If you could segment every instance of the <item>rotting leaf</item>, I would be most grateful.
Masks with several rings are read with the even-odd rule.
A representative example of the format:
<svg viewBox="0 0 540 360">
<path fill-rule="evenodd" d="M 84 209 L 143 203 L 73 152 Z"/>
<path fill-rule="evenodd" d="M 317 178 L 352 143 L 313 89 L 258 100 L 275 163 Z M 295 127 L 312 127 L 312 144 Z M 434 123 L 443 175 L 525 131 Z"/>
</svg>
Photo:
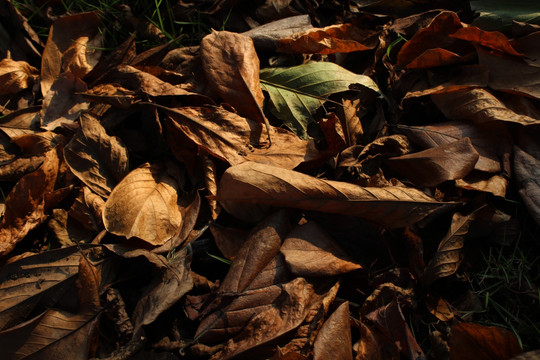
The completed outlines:
<svg viewBox="0 0 540 360">
<path fill-rule="evenodd" d="M 316 360 L 334 359 L 345 360 L 353 360 L 352 348 L 351 331 L 350 322 L 349 303 L 345 302 L 339 306 L 325 322 L 321 328 L 313 345 L 314 351 L 313 359 Z"/>
<path fill-rule="evenodd" d="M 302 138 L 307 138 L 307 128 L 309 123 L 315 121 L 315 111 L 325 102 L 327 97 L 332 94 L 349 90 L 352 85 L 358 85 L 380 93 L 378 86 L 372 79 L 367 76 L 354 73 L 334 63 L 326 62 L 308 62 L 310 63 L 288 68 L 269 68 L 261 70 L 260 74 L 262 90 L 268 91 L 273 107 L 273 113 L 290 129 Z"/>
<path fill-rule="evenodd" d="M 106 202 L 103 214 L 103 222 L 107 231 L 120 236 L 124 236 L 128 239 L 136 237 L 154 245 L 162 245 L 176 234 L 182 224 L 182 217 L 177 203 L 178 199 L 178 185 L 174 179 L 167 175 L 162 166 L 158 165 L 151 165 L 146 163 L 131 172 L 114 188 Z"/>
<path fill-rule="evenodd" d="M 134 92 L 130 90 L 125 89 L 120 86 L 113 84 L 100 84 L 93 87 L 81 95 L 94 102 L 103 103 L 109 104 L 123 109 L 127 109 L 137 101 L 137 99 Z"/>
<path fill-rule="evenodd" d="M 310 221 L 293 229 L 287 236 L 280 250 L 284 255 L 287 263 L 291 270 L 295 275 L 304 277 L 321 276 L 334 276 L 339 275 L 362 268 L 362 266 L 350 260 L 344 250 L 330 236 L 326 231 L 315 222 Z"/>
<path fill-rule="evenodd" d="M 15 61 L 8 58 L 0 60 L 0 83 L 2 83 L 2 87 L 0 89 L 0 95 L 8 95 L 15 94 L 32 86 L 37 79 L 39 73 L 37 69 L 31 66 L 27 63 L 23 61 Z"/>
<path fill-rule="evenodd" d="M 438 202 L 421 192 L 413 188 L 397 187 L 376 188 L 362 187 L 348 183 L 319 179 L 297 172 L 251 162 L 247 162 L 229 168 L 222 177 L 219 185 L 217 198 L 228 212 L 239 218 L 252 222 L 258 220 L 270 206 L 290 207 L 308 210 L 351 215 L 357 216 L 385 226 L 394 227 L 401 227 L 418 221 L 436 210 L 448 209 L 455 204 Z"/>
<path fill-rule="evenodd" d="M 107 198 L 112 190 L 121 179 L 127 174 L 129 166 L 127 149 L 119 139 L 108 135 L 106 131 L 97 119 L 89 114 L 83 114 L 79 120 L 80 126 L 76 133 L 64 149 L 64 157 L 72 172 L 84 183 L 100 196 Z"/>
<path fill-rule="evenodd" d="M 387 159 L 387 163 L 394 169 L 409 179 L 415 184 L 421 186 L 435 186 L 445 181 L 461 179 L 470 173 L 474 168 L 478 160 L 479 156 L 468 137 L 463 139 L 419 152 L 400 156 Z"/>
</svg>

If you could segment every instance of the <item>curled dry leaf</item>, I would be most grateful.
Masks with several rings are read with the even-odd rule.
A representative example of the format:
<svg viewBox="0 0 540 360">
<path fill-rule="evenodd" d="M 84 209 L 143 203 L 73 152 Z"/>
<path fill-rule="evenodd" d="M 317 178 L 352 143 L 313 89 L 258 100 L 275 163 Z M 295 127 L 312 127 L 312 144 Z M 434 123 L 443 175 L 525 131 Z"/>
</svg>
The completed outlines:
<svg viewBox="0 0 540 360">
<path fill-rule="evenodd" d="M 483 326 L 478 324 L 462 322 L 459 322 L 452 325 L 449 343 L 450 349 L 450 360 L 502 360 L 509 359 L 521 353 L 522 350 L 515 336 L 509 331 L 499 327 Z"/>
<path fill-rule="evenodd" d="M 85 100 L 83 96 L 77 93 L 86 91 L 87 87 L 85 83 L 70 72 L 66 72 L 59 76 L 56 81 L 52 84 L 43 101 L 42 118 L 42 128 L 48 130 L 54 130 L 59 127 L 65 126 L 72 127 L 74 122 L 84 110 L 88 110 L 89 102 Z"/>
<path fill-rule="evenodd" d="M 128 152 L 120 139 L 108 135 L 106 131 L 98 120 L 93 116 L 89 114 L 83 114 L 80 119 L 80 127 L 67 145 L 64 150 L 64 157 L 72 172 L 84 183 L 96 193 L 106 199 L 114 187 L 128 173 Z"/>
<path fill-rule="evenodd" d="M 463 138 L 463 139 L 419 152 L 400 156 L 387 159 L 387 163 L 394 169 L 409 179 L 415 184 L 421 186 L 435 186 L 445 181 L 452 180 L 462 179 L 473 170 L 478 159 L 479 155 L 473 146 L 469 138 Z"/>
<path fill-rule="evenodd" d="M 86 75 L 94 65 L 96 65 L 101 53 L 98 49 L 103 47 L 101 34 L 98 28 L 100 23 L 100 19 L 96 12 L 87 12 L 63 17 L 57 21 L 51 26 L 48 39 L 45 48 L 43 52 L 41 68 L 41 88 L 43 96 L 46 97 L 52 85 L 56 79 L 62 72 L 69 71 L 73 73 L 76 77 L 80 79 Z"/>
<path fill-rule="evenodd" d="M 206 77 L 216 93 L 233 106 L 243 116 L 261 123 L 266 122 L 262 109 L 264 97 L 259 80 L 259 60 L 253 42 L 249 36 L 225 31 L 214 32 L 203 38 L 200 45 L 201 59 Z"/>
<path fill-rule="evenodd" d="M 314 343 L 314 354 L 313 359 L 316 360 L 337 359 L 342 360 L 353 360 L 350 320 L 349 303 L 345 302 L 339 306 L 325 322 L 321 328 Z"/>
<path fill-rule="evenodd" d="M 44 358 L 67 358 L 77 360 L 84 360 L 88 359 L 93 338 L 92 333 L 97 325 L 101 311 L 97 309 L 88 309 L 75 315 L 65 311 L 50 309 L 40 315 L 24 323 L 0 332 L 0 346 L 3 356 L 9 359 L 24 359 L 33 357 Z"/>
<path fill-rule="evenodd" d="M 172 238 L 179 230 L 182 224 L 182 217 L 177 203 L 178 199 L 178 186 L 175 180 L 168 176 L 162 166 L 146 163 L 131 172 L 114 188 L 106 202 L 103 214 L 103 220 L 106 230 L 116 235 L 128 238 L 136 237 L 154 245 L 161 245 Z"/>
<path fill-rule="evenodd" d="M 134 92 L 130 90 L 125 89 L 120 86 L 113 84 L 100 84 L 93 87 L 81 95 L 94 102 L 103 103 L 109 104 L 123 109 L 127 109 L 137 101 L 136 97 Z"/>
<path fill-rule="evenodd" d="M 0 89 L 0 95 L 8 95 L 15 94 L 32 86 L 37 79 L 39 72 L 38 70 L 27 63 L 23 61 L 16 61 L 6 58 L 0 61 L 0 81 L 3 85 Z"/>
<path fill-rule="evenodd" d="M 53 191 L 60 162 L 55 148 L 45 154 L 45 158 L 41 166 L 36 170 L 22 177 L 9 194 L 6 199 L 6 212 L 0 223 L 0 256 L 4 256 L 13 250 L 18 242 L 19 242 L 27 235 L 29 231 L 35 228 L 39 225 L 46 219 L 45 208 L 45 195 Z"/>
<path fill-rule="evenodd" d="M 257 221 L 269 206 L 289 207 L 301 209 L 358 216 L 384 226 L 393 227 L 401 227 L 418 221 L 435 211 L 452 208 L 453 203 L 441 203 L 436 201 L 417 189 L 402 187 L 370 188 L 362 187 L 347 183 L 319 179 L 297 172 L 251 162 L 247 162 L 229 168 L 222 177 L 219 185 L 217 198 L 221 203 L 225 210 L 237 217 L 251 222 Z"/>
<path fill-rule="evenodd" d="M 295 34 L 290 37 L 280 39 L 276 51 L 286 53 L 322 54 L 343 53 L 368 50 L 375 48 L 376 43 L 376 38 L 373 33 L 361 29 L 352 24 L 341 24 L 333 25 L 322 28 L 316 28 Z M 367 41 L 371 36 L 371 42 Z"/>
<path fill-rule="evenodd" d="M 266 138 L 262 133 L 262 125 L 252 120 L 243 117 L 219 107 L 208 106 L 206 107 L 185 107 L 172 109 L 159 107 L 167 112 L 168 118 L 167 127 L 171 135 L 169 142 L 177 141 L 173 134 L 180 132 L 189 138 L 196 144 L 212 155 L 233 165 L 239 164 L 249 160 L 290 169 L 295 167 L 304 161 L 315 160 L 318 156 L 318 152 L 310 141 L 300 139 L 292 133 L 283 129 L 270 127 L 270 132 L 274 144 L 269 148 L 256 147 Z"/>
<path fill-rule="evenodd" d="M 479 124 L 495 121 L 503 121 L 521 124 L 526 126 L 540 124 L 540 120 L 529 116 L 520 114 L 513 111 L 486 89 L 476 88 L 478 89 L 469 89 L 441 94 L 431 95 L 431 98 L 435 104 L 448 119 L 453 120 L 469 120 Z"/>
<path fill-rule="evenodd" d="M 291 270 L 295 275 L 304 277 L 319 276 L 333 276 L 340 275 L 363 267 L 350 260 L 345 252 L 327 232 L 315 222 L 311 221 L 297 227 L 288 234 L 280 250 L 285 257 L 286 262 Z"/>
</svg>

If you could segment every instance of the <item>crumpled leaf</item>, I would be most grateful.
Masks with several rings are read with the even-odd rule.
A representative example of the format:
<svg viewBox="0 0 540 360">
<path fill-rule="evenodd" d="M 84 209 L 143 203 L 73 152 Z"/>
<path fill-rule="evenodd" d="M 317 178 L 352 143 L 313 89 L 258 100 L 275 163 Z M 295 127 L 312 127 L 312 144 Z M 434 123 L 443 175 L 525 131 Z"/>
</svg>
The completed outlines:
<svg viewBox="0 0 540 360">
<path fill-rule="evenodd" d="M 202 39 L 200 47 L 201 57 L 204 72 L 210 84 L 217 94 L 234 107 L 243 116 L 261 123 L 266 122 L 262 109 L 264 98 L 259 80 L 259 61 L 252 39 L 246 35 L 223 31 L 215 31 Z"/>
<path fill-rule="evenodd" d="M 137 101 L 136 97 L 134 92 L 123 88 L 120 86 L 113 84 L 100 84 L 93 87 L 84 93 L 83 96 L 88 99 L 94 102 L 104 103 L 112 105 L 123 109 L 127 109 Z"/>
<path fill-rule="evenodd" d="M 450 349 L 450 360 L 500 360 L 509 359 L 521 353 L 522 350 L 515 336 L 509 331 L 499 327 L 483 326 L 478 324 L 462 322 L 459 322 L 452 325 L 449 343 Z"/>
<path fill-rule="evenodd" d="M 40 83 L 43 96 L 46 98 L 51 87 L 61 73 L 68 71 L 72 73 L 76 77 L 80 79 L 90 71 L 92 67 L 96 65 L 102 52 L 98 49 L 103 47 L 101 34 L 98 28 L 100 23 L 100 20 L 97 12 L 86 12 L 63 17 L 57 21 L 51 26 L 47 43 L 43 52 L 41 68 L 41 79 Z"/>
<path fill-rule="evenodd" d="M 136 237 L 154 245 L 162 245 L 176 234 L 182 224 L 182 217 L 178 207 L 178 184 L 165 171 L 162 166 L 146 163 L 131 172 L 114 188 L 106 202 L 103 214 L 103 222 L 107 231 L 120 236 L 124 236 L 128 239 Z"/>
<path fill-rule="evenodd" d="M 339 306 L 325 322 L 321 328 L 314 343 L 314 360 L 336 359 L 353 360 L 350 321 L 349 303 L 345 302 Z"/>
<path fill-rule="evenodd" d="M 13 250 L 18 242 L 19 242 L 27 235 L 29 231 L 35 228 L 39 225 L 46 219 L 45 208 L 45 196 L 53 191 L 59 166 L 59 160 L 55 148 L 47 153 L 41 166 L 33 172 L 28 174 L 21 178 L 6 198 L 6 212 L 0 223 L 0 256 L 4 256 Z"/>
<path fill-rule="evenodd" d="M 15 94 L 33 85 L 39 75 L 39 71 L 24 61 L 15 61 L 8 58 L 0 60 L 0 81 L 3 85 L 0 89 L 0 95 L 8 95 Z"/>
<path fill-rule="evenodd" d="M 463 139 L 419 152 L 404 155 L 387 159 L 387 163 L 394 169 L 409 179 L 415 184 L 421 186 L 435 186 L 445 181 L 452 180 L 462 179 L 472 171 L 479 158 L 479 155 L 473 146 L 469 138 L 463 138 Z"/>
<path fill-rule="evenodd" d="M 88 309 L 77 314 L 73 314 L 65 311 L 50 309 L 26 322 L 9 329 L 0 332 L 0 346 L 3 356 L 10 359 L 47 358 L 66 358 L 80 360 L 88 360 L 89 349 L 92 344 L 92 338 L 91 334 L 95 329 L 101 310 L 97 309 Z"/>
<path fill-rule="evenodd" d="M 350 260 L 345 252 L 338 244 L 325 230 L 314 221 L 310 221 L 293 229 L 287 236 L 280 250 L 285 257 L 286 262 L 291 270 L 295 275 L 304 277 L 319 276 L 334 276 L 339 275 L 362 268 L 362 266 Z"/>
<path fill-rule="evenodd" d="M 435 211 L 451 207 L 453 203 L 441 203 L 436 201 L 418 190 L 412 188 L 398 187 L 375 188 L 363 187 L 347 183 L 319 179 L 297 172 L 251 162 L 247 162 L 242 164 L 230 167 L 223 175 L 219 184 L 217 198 L 228 212 L 246 221 L 257 221 L 269 206 L 290 207 L 309 210 L 358 216 L 384 226 L 399 227 L 416 222 Z"/>
<path fill-rule="evenodd" d="M 83 96 L 76 93 L 86 91 L 87 87 L 85 83 L 76 77 L 71 72 L 66 72 L 59 76 L 57 80 L 52 84 L 43 101 L 43 108 L 41 113 L 42 119 L 42 128 L 51 131 L 63 126 L 73 127 L 73 123 L 83 111 L 87 110 L 89 106 L 89 102 L 85 100 Z"/>
<path fill-rule="evenodd" d="M 469 120 L 479 124 L 495 121 L 502 121 L 516 123 L 526 126 L 540 124 L 540 120 L 529 116 L 517 113 L 504 105 L 505 104 L 487 90 L 478 88 L 479 89 L 469 89 L 457 91 L 449 93 L 431 95 L 431 98 L 435 104 L 448 119 L 453 120 Z"/>
<path fill-rule="evenodd" d="M 0 271 L 0 329 L 5 329 L 15 325 L 26 318 L 39 304 L 54 303 L 64 295 L 66 289 L 71 289 L 71 285 L 77 274 L 81 256 L 80 247 L 73 246 L 37 254 L 14 261 L 2 267 Z M 20 269 L 25 269 L 23 273 Z"/>
<path fill-rule="evenodd" d="M 268 92 L 273 106 L 272 112 L 292 131 L 302 138 L 307 138 L 307 130 L 308 124 L 314 121 L 315 111 L 325 102 L 327 97 L 332 94 L 349 90 L 352 85 L 359 85 L 380 93 L 378 86 L 372 79 L 367 76 L 353 73 L 334 63 L 326 62 L 308 62 L 310 63 L 288 68 L 269 68 L 260 70 L 261 88 Z"/>
<path fill-rule="evenodd" d="M 186 107 L 171 109 L 163 108 L 168 114 L 167 127 L 172 136 L 171 141 L 177 141 L 174 134 L 180 132 L 188 137 L 196 144 L 212 155 L 233 165 L 239 164 L 247 161 L 251 161 L 278 166 L 285 168 L 292 169 L 302 162 L 318 158 L 318 152 L 311 142 L 300 139 L 294 134 L 284 129 L 270 127 L 273 143 L 271 147 L 263 147 L 259 145 L 266 137 L 263 133 L 261 124 L 218 107 L 206 106 L 208 107 Z"/>
<path fill-rule="evenodd" d="M 376 38 L 373 33 L 361 29 L 352 24 L 348 23 L 344 24 L 331 25 L 323 28 L 317 28 L 309 29 L 303 32 L 297 33 L 287 38 L 282 38 L 278 41 L 277 52 L 289 53 L 320 54 L 347 53 L 357 51 L 369 50 L 375 47 L 376 43 Z M 372 37 L 371 42 L 367 41 L 371 34 Z M 367 42 L 367 44 L 362 43 Z"/>
<path fill-rule="evenodd" d="M 83 114 L 80 119 L 80 127 L 64 149 L 64 157 L 72 172 L 84 183 L 91 189 L 103 198 L 107 198 L 114 187 L 128 173 L 128 151 L 119 138 L 109 136 L 106 131 L 97 119 L 89 114 Z"/>
</svg>

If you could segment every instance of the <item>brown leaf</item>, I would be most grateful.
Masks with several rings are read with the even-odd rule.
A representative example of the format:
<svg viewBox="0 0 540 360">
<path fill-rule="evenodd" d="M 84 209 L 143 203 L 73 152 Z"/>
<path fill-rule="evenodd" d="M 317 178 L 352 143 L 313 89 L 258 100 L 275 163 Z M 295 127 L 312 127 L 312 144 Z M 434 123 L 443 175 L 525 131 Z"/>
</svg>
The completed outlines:
<svg viewBox="0 0 540 360">
<path fill-rule="evenodd" d="M 505 35 L 497 31 L 486 31 L 474 26 L 462 27 L 452 34 L 448 35 L 453 38 L 460 39 L 494 50 L 501 53 L 519 57 L 525 56 L 514 49 Z"/>
<path fill-rule="evenodd" d="M 73 73 L 76 77 L 80 79 L 86 75 L 93 66 L 96 65 L 101 53 L 101 52 L 95 49 L 102 47 L 102 40 L 99 28 L 100 20 L 96 12 L 87 12 L 63 17 L 57 21 L 51 26 L 47 43 L 44 50 L 42 58 L 41 75 L 41 88 L 43 96 L 47 97 L 48 93 L 56 79 L 62 72 L 69 71 Z M 89 46 L 81 46 L 85 44 Z"/>
<path fill-rule="evenodd" d="M 15 111 L 0 119 L 0 129 L 11 138 L 25 134 L 35 133 L 39 129 L 40 123 L 40 106 L 34 106 Z"/>
<path fill-rule="evenodd" d="M 446 49 L 436 48 L 431 49 L 427 49 L 421 54 L 409 63 L 406 67 L 408 69 L 424 69 L 436 67 L 441 66 L 447 66 L 464 62 L 468 58 L 466 58 Z"/>
<path fill-rule="evenodd" d="M 114 188 L 106 202 L 103 214 L 103 222 L 107 231 L 120 236 L 124 236 L 128 239 L 136 237 L 154 245 L 161 245 L 170 239 L 179 231 L 182 224 L 182 217 L 177 204 L 177 198 L 178 186 L 175 180 L 168 176 L 162 166 L 146 163 L 131 172 Z"/>
<path fill-rule="evenodd" d="M 441 241 L 435 254 L 426 267 L 424 271 L 423 281 L 427 285 L 429 285 L 439 278 L 445 277 L 454 274 L 457 270 L 463 258 L 462 250 L 472 221 L 474 220 L 473 214 L 463 215 L 459 213 L 455 213 L 452 218 L 452 222 L 447 234 Z"/>
<path fill-rule="evenodd" d="M 519 193 L 530 214 L 538 225 L 540 222 L 540 159 L 524 151 L 518 146 L 514 146 L 514 158 L 513 165 L 515 174 L 520 188 Z"/>
<path fill-rule="evenodd" d="M 215 223 L 211 223 L 209 226 L 209 230 L 211 231 L 215 243 L 218 248 L 225 258 L 232 260 L 236 257 L 242 245 L 247 238 L 248 234 L 246 230 L 233 228 L 227 228 Z"/>
<path fill-rule="evenodd" d="M 105 202 L 101 197 L 94 193 L 87 187 L 83 186 L 68 212 L 69 216 L 75 220 L 86 229 L 92 231 L 96 231 L 102 227 L 102 215 Z"/>
<path fill-rule="evenodd" d="M 120 86 L 113 84 L 101 84 L 95 86 L 82 94 L 86 98 L 94 102 L 103 103 L 109 104 L 123 109 L 127 109 L 137 101 L 136 97 L 134 92 L 123 88 Z"/>
<path fill-rule="evenodd" d="M 102 280 L 101 277 L 101 268 L 92 263 L 84 253 L 79 260 L 79 269 L 77 281 L 79 303 L 81 307 L 86 309 L 93 308 L 99 308 L 100 304 L 100 288 Z"/>
<path fill-rule="evenodd" d="M 405 176 L 415 184 L 419 186 L 435 186 L 445 181 L 452 180 L 462 179 L 473 170 L 476 163 L 478 161 L 479 155 L 473 146 L 469 138 L 463 138 L 463 139 L 419 152 L 400 156 L 387 159 L 387 163 L 395 170 Z"/>
<path fill-rule="evenodd" d="M 59 161 L 56 150 L 54 149 L 46 153 L 45 158 L 41 167 L 21 178 L 6 198 L 6 212 L 0 223 L 0 256 L 4 256 L 13 250 L 18 242 L 19 242 L 27 235 L 29 231 L 41 224 L 46 219 L 45 208 L 45 195 L 53 190 L 57 175 L 59 165 Z"/>
<path fill-rule="evenodd" d="M 428 294 L 426 300 L 426 306 L 431 314 L 441 321 L 451 321 L 454 317 L 454 313 L 452 312 L 450 304 L 442 298 L 434 296 Z"/>
<path fill-rule="evenodd" d="M 470 89 L 435 95 L 431 95 L 431 99 L 446 117 L 451 120 L 470 120 L 477 124 L 481 124 L 493 121 L 503 121 L 521 124 L 526 126 L 540 124 L 540 119 L 533 118 L 529 116 L 520 114 L 513 111 L 506 107 L 503 102 L 498 99 L 491 93 L 487 89 Z"/>
<path fill-rule="evenodd" d="M 344 132 L 341 124 L 337 115 L 333 113 L 329 113 L 327 118 L 324 118 L 319 121 L 319 125 L 324 135 L 325 140 L 328 147 L 331 152 L 336 153 L 346 147 L 346 142 Z"/>
<path fill-rule="evenodd" d="M 0 81 L 2 84 L 0 91 L 0 95 L 8 95 L 15 94 L 32 86 L 37 79 L 39 72 L 38 70 L 27 63 L 23 61 L 16 61 L 6 58 L 0 61 Z"/>
<path fill-rule="evenodd" d="M 315 160 L 318 156 L 318 151 L 314 148 L 313 143 L 299 138 L 291 132 L 284 129 L 271 127 L 271 136 L 274 144 L 269 148 L 255 147 L 266 137 L 262 135 L 262 125 L 252 120 L 245 118 L 219 107 L 207 107 L 186 107 L 171 109 L 162 108 L 167 112 L 168 117 L 167 126 L 169 132 L 173 134 L 180 132 L 188 137 L 199 146 L 212 155 L 233 165 L 239 164 L 248 161 L 254 161 L 292 169 L 304 161 Z"/>
<path fill-rule="evenodd" d="M 80 247 L 73 246 L 32 255 L 12 262 L 3 266 L 0 272 L 0 329 L 11 327 L 25 320 L 28 315 L 38 306 L 49 303 L 54 303 L 64 296 L 67 290 L 73 291 L 72 284 L 79 270 L 79 264 L 81 256 Z M 24 272 L 19 270 L 25 268 Z"/>
<path fill-rule="evenodd" d="M 263 105 L 264 98 L 259 79 L 259 60 L 250 36 L 224 31 L 214 32 L 202 39 L 200 47 L 203 69 L 210 84 L 219 96 L 232 105 L 243 116 L 261 123 L 266 121 L 261 109 Z"/>
<path fill-rule="evenodd" d="M 313 28 L 309 15 L 305 14 L 304 15 L 300 15 L 281 18 L 278 20 L 261 25 L 243 33 L 243 34 L 251 37 L 257 50 L 275 51 L 279 39 L 291 36 L 296 33 L 304 31 Z M 272 11 L 264 11 L 260 10 L 267 5 L 274 8 L 273 4 L 268 3 L 261 6 L 256 10 L 260 17 L 265 17 L 272 16 Z M 288 6 L 288 0 L 285 0 L 286 5 Z"/>
<path fill-rule="evenodd" d="M 83 114 L 80 119 L 80 127 L 67 145 L 64 150 L 64 157 L 72 172 L 84 183 L 96 193 L 106 199 L 112 190 L 120 180 L 122 180 L 128 171 L 128 153 L 126 148 L 119 139 L 108 135 L 106 131 L 97 119 L 89 114 Z"/>
<path fill-rule="evenodd" d="M 363 30 L 350 23 L 348 24 L 342 24 L 332 25 L 322 28 L 309 29 L 303 32 L 295 34 L 290 37 L 279 39 L 276 51 L 286 53 L 321 54 L 344 53 L 359 51 L 363 51 L 372 49 L 377 45 L 375 32 Z"/>
<path fill-rule="evenodd" d="M 353 360 L 350 321 L 349 305 L 347 301 L 339 306 L 329 318 L 325 322 L 319 332 L 314 344 L 314 360 L 336 359 L 343 360 Z"/>
<path fill-rule="evenodd" d="M 347 183 L 319 179 L 297 172 L 251 162 L 247 162 L 229 168 L 222 177 L 219 185 L 217 198 L 228 212 L 247 221 L 254 221 L 270 206 L 290 207 L 308 210 L 353 215 L 369 220 L 384 226 L 399 227 L 416 222 L 438 209 L 443 209 L 454 206 L 450 203 L 441 203 L 437 202 L 419 190 L 404 187 L 366 188 Z"/>
<path fill-rule="evenodd" d="M 360 340 L 355 345 L 356 355 L 355 360 L 395 360 L 400 359 L 399 352 L 396 343 L 381 334 L 374 328 L 363 322 L 356 320 L 355 322 L 359 328 L 360 334 Z"/>
<path fill-rule="evenodd" d="M 73 123 L 83 111 L 87 110 L 89 106 L 89 102 L 85 101 L 83 96 L 76 93 L 87 91 L 87 87 L 85 83 L 70 72 L 66 72 L 59 76 L 52 84 L 49 90 L 43 100 L 43 108 L 41 112 L 41 121 L 42 128 L 51 131 L 63 126 L 73 127 Z"/>
<path fill-rule="evenodd" d="M 40 167 L 44 160 L 44 156 L 32 156 L 30 157 L 18 157 L 10 160 L 0 166 L 0 181 L 18 181 L 25 175 L 34 171 Z"/>
<path fill-rule="evenodd" d="M 515 336 L 507 330 L 497 327 L 484 326 L 472 323 L 459 322 L 452 325 L 449 344 L 450 348 L 450 360 L 504 360 L 509 359 L 521 353 L 522 350 Z"/>
<path fill-rule="evenodd" d="M 512 41 L 511 42 L 512 47 L 517 51 L 527 56 L 524 60 L 531 66 L 536 66 L 540 65 L 540 48 L 539 44 L 540 36 L 540 31 L 535 31 L 522 37 L 517 38 Z"/>
<path fill-rule="evenodd" d="M 505 197 L 508 185 L 509 185 L 508 176 L 494 175 L 487 174 L 483 172 L 479 171 L 472 171 L 469 175 L 462 179 L 456 180 L 456 186 L 463 189 L 473 190 L 491 193 L 497 196 L 501 197 Z"/>
<path fill-rule="evenodd" d="M 0 346 L 4 357 L 11 359 L 24 359 L 33 357 L 46 359 L 51 358 L 66 358 L 77 360 L 84 360 L 89 358 L 89 349 L 92 345 L 92 333 L 97 326 L 100 310 L 86 310 L 78 314 L 74 314 L 64 311 L 50 309 L 36 317 L 22 324 L 0 332 Z"/>
<path fill-rule="evenodd" d="M 334 276 L 339 275 L 362 268 L 362 266 L 351 261 L 345 252 L 338 244 L 326 231 L 315 222 L 310 221 L 305 224 L 299 226 L 292 230 L 287 236 L 280 250 L 283 254 L 290 269 L 295 275 L 304 277 L 319 276 Z"/>
</svg>

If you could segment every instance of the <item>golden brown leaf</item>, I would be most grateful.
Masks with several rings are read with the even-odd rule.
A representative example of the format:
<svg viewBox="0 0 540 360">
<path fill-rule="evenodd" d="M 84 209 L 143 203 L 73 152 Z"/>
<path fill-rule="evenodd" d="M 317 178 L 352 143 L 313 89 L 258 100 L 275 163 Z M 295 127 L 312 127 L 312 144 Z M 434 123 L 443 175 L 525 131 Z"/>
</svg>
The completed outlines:
<svg viewBox="0 0 540 360">
<path fill-rule="evenodd" d="M 501 53 L 519 57 L 523 57 L 525 56 L 514 49 L 505 35 L 497 31 L 486 31 L 474 26 L 462 27 L 452 34 L 448 35 L 453 38 L 460 39 L 494 50 Z"/>
<path fill-rule="evenodd" d="M 372 188 L 359 186 L 347 183 L 319 179 L 297 172 L 251 162 L 248 162 L 229 168 L 222 177 L 219 185 L 217 198 L 228 212 L 246 221 L 256 221 L 271 206 L 290 207 L 325 212 L 352 215 L 360 217 L 385 226 L 394 227 L 401 227 L 418 221 L 436 210 L 441 210 L 453 207 L 452 203 L 441 203 L 436 201 L 417 189 L 402 187 Z"/>
<path fill-rule="evenodd" d="M 90 114 L 84 114 L 80 119 L 80 127 L 67 145 L 64 150 L 64 157 L 72 172 L 84 183 L 96 193 L 106 199 L 112 190 L 121 179 L 127 174 L 129 166 L 127 149 L 119 139 L 108 135 L 106 131 L 98 120 Z"/>
<path fill-rule="evenodd" d="M 313 346 L 314 346 L 314 354 L 313 359 L 316 360 L 337 359 L 342 360 L 353 360 L 350 320 L 349 303 L 345 302 L 339 306 L 325 322 L 321 328 Z"/>
<path fill-rule="evenodd" d="M 33 106 L 15 111 L 0 119 L 0 129 L 11 138 L 21 135 L 34 133 L 39 130 L 40 122 L 40 112 L 41 106 Z"/>
<path fill-rule="evenodd" d="M 103 220 L 106 230 L 114 234 L 128 238 L 136 237 L 154 245 L 161 245 L 173 237 L 179 230 L 182 224 L 182 217 L 178 207 L 178 186 L 175 180 L 168 176 L 162 166 L 146 163 L 131 172 L 114 188 L 106 202 L 103 214 Z"/>
<path fill-rule="evenodd" d="M 0 83 L 2 83 L 2 87 L 0 89 L 0 95 L 8 95 L 15 94 L 27 88 L 31 87 L 36 80 L 39 74 L 38 70 L 27 63 L 23 61 L 16 61 L 6 58 L 0 61 Z"/>
<path fill-rule="evenodd" d="M 210 84 L 216 92 L 227 102 L 237 109 L 240 114 L 250 119 L 262 123 L 266 121 L 261 109 L 264 99 L 259 79 L 259 60 L 251 38 L 245 35 L 224 31 L 214 32 L 202 39 L 200 49 L 203 69 Z"/>
</svg>

